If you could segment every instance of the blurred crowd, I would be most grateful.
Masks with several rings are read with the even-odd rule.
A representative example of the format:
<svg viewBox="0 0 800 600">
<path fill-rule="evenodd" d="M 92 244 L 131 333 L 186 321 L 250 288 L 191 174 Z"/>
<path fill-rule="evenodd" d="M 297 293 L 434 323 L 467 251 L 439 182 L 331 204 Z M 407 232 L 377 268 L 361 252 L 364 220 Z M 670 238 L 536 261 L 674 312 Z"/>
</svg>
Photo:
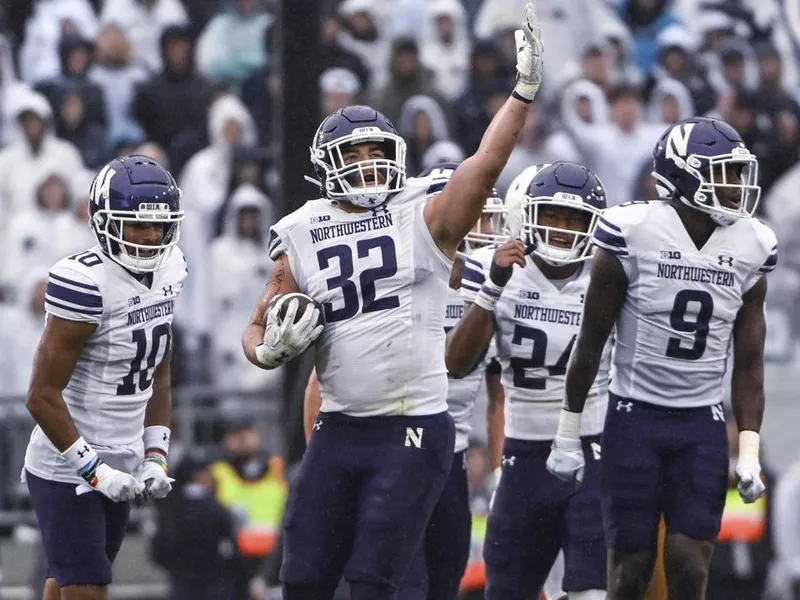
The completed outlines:
<svg viewBox="0 0 800 600">
<path fill-rule="evenodd" d="M 220 387 L 280 394 L 282 374 L 252 368 L 241 353 L 239 336 L 270 270 L 265 233 L 282 212 L 277 155 L 279 126 L 275 109 L 281 87 L 275 39 L 280 7 L 275 0 L 14 0 L 12 8 L 0 9 L 0 349 L 2 395 L 24 395 L 43 322 L 46 271 L 56 260 L 95 244 L 87 223 L 88 187 L 97 169 L 116 155 L 148 154 L 172 170 L 182 189 L 186 214 L 180 244 L 188 258 L 190 277 L 176 313 L 176 383 L 210 383 Z M 517 145 L 497 185 L 501 196 L 519 171 L 533 163 L 573 160 L 593 168 L 605 184 L 610 205 L 657 196 L 650 173 L 654 142 L 668 125 L 695 114 L 721 117 L 736 127 L 760 162 L 761 203 L 758 214 L 776 229 L 782 248 L 780 268 L 770 280 L 768 359 L 792 362 L 800 331 L 800 312 L 793 309 L 800 295 L 800 165 L 800 6 L 793 0 L 537 0 L 545 47 L 545 79 Z M 320 0 L 319 118 L 351 103 L 367 102 L 388 115 L 407 142 L 410 176 L 440 162 L 461 160 L 475 151 L 485 129 L 514 86 L 514 33 L 528 0 Z"/>
<path fill-rule="evenodd" d="M 19 335 L 19 325 L 3 346 L 15 349 L 0 360 L 5 394 L 24 394 L 41 316 L 43 271 L 58 259 L 94 243 L 85 224 L 88 188 L 94 172 L 111 157 L 136 152 L 150 155 L 170 167 L 183 190 L 186 215 L 181 242 L 192 272 L 177 315 L 178 380 L 252 389 L 279 388 L 279 375 L 250 368 L 240 351 L 239 333 L 270 267 L 264 248 L 266 230 L 281 212 L 274 105 L 281 86 L 274 41 L 278 5 L 264 0 L 37 0 L 18 3 L 0 38 L 0 284 L 5 302 L 0 319 L 23 325 L 30 335 Z M 800 211 L 794 199 L 795 179 L 800 184 L 800 92 L 797 60 L 800 37 L 789 11 L 794 4 L 777 0 L 744 0 L 706 3 L 693 0 L 541 0 L 537 3 L 546 47 L 546 79 L 514 152 L 497 185 L 501 194 L 525 165 L 571 159 L 591 166 L 605 183 L 610 204 L 656 195 L 649 172 L 653 144 L 666 126 L 691 115 L 718 115 L 734 125 L 760 160 L 761 212 L 778 230 L 785 276 L 771 293 L 776 308 L 791 306 L 800 290 L 792 244 Z M 319 117 L 350 103 L 367 102 L 387 114 L 408 143 L 408 170 L 411 176 L 438 162 L 461 159 L 476 150 L 482 133 L 513 87 L 514 33 L 527 0 L 323 0 L 320 38 Z M 791 356 L 793 335 L 771 340 L 773 354 Z M 790 334 L 798 317 L 785 311 L 777 316 Z"/>
</svg>

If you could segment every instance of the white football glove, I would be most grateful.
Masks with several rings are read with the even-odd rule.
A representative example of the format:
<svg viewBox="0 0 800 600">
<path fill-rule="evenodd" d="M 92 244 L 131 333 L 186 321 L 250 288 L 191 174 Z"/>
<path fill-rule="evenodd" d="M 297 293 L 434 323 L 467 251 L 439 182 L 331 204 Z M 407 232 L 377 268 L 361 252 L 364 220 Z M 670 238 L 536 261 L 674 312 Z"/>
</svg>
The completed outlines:
<svg viewBox="0 0 800 600">
<path fill-rule="evenodd" d="M 114 502 L 124 502 L 131 501 L 142 494 L 145 488 L 144 484 L 131 475 L 115 469 L 104 463 L 100 463 L 95 470 L 95 479 L 91 484 L 92 487 Z"/>
<path fill-rule="evenodd" d="M 582 484 L 584 475 L 585 463 L 581 440 L 561 437 L 557 436 L 554 440 L 546 463 L 546 467 L 549 472 L 561 480 L 568 483 L 573 483 L 579 488 Z"/>
<path fill-rule="evenodd" d="M 317 307 L 312 304 L 308 305 L 297 323 L 293 322 L 298 309 L 299 302 L 291 293 L 278 299 L 268 311 L 263 343 L 256 347 L 255 352 L 257 360 L 265 369 L 274 369 L 302 353 L 309 345 L 315 341 L 322 331 L 323 325 L 317 325 L 320 315 Z M 281 308 L 286 301 L 288 304 L 286 314 L 282 321 L 279 316 Z"/>
<path fill-rule="evenodd" d="M 766 487 L 760 476 L 761 470 L 759 462 L 750 458 L 742 458 L 740 457 L 735 471 L 736 475 L 739 480 L 738 489 L 740 496 L 745 503 L 754 503 L 764 492 Z"/>
<path fill-rule="evenodd" d="M 136 479 L 143 484 L 144 488 L 143 495 L 148 498 L 161 499 L 167 496 L 172 488 L 171 482 L 173 481 L 164 469 L 158 462 L 145 458 L 135 472 Z"/>
<path fill-rule="evenodd" d="M 529 2 L 526 6 L 526 19 L 521 29 L 515 31 L 515 36 L 517 51 L 517 83 L 514 91 L 527 101 L 532 101 L 536 94 L 541 83 L 544 64 L 543 59 L 543 46 L 540 25 L 533 4 Z"/>
</svg>

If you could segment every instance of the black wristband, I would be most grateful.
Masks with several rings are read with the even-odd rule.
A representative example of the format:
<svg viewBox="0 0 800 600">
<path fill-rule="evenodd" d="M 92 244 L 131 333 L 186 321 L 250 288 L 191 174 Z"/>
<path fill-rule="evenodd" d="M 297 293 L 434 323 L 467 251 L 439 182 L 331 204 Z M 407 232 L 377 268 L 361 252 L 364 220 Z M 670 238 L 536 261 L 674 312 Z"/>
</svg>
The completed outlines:
<svg viewBox="0 0 800 600">
<path fill-rule="evenodd" d="M 511 96 L 516 99 L 521 101 L 527 104 L 531 104 L 532 100 L 527 99 L 523 97 L 515 90 L 513 90 Z"/>
</svg>

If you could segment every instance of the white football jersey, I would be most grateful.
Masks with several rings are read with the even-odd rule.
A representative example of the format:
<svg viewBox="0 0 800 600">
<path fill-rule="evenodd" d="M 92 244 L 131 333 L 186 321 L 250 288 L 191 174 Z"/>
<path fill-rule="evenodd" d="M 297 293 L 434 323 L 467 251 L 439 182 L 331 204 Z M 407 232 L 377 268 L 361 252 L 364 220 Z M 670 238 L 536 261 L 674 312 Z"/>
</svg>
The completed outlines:
<svg viewBox="0 0 800 600">
<path fill-rule="evenodd" d="M 407 180 L 407 188 L 376 209 L 365 212 L 347 213 L 329 199 L 313 200 L 281 220 L 271 228 L 270 254 L 273 261 L 286 252 L 292 273 L 300 290 L 323 306 L 324 329 L 316 342 L 316 367 L 324 412 L 341 412 L 352 416 L 413 415 L 435 414 L 446 411 L 447 375 L 444 360 L 445 343 L 444 312 L 452 263 L 437 247 L 424 220 L 423 210 L 428 194 L 439 190 L 431 178 Z"/>
<path fill-rule="evenodd" d="M 187 276 L 186 262 L 180 249 L 174 247 L 164 267 L 153 274 L 152 286 L 148 287 L 102 253 L 100 246 L 61 260 L 49 272 L 45 303 L 47 316 L 96 324 L 97 328 L 84 347 L 67 387 L 63 391 L 63 397 L 78 431 L 110 466 L 131 473 L 142 459 L 144 450 L 142 439 L 146 406 L 151 397 L 154 372 L 170 348 L 174 304 Z M 40 428 L 35 426 L 25 456 L 25 468 L 38 477 L 58 481 L 80 483 L 81 479 Z"/>
<path fill-rule="evenodd" d="M 514 267 L 513 274 L 495 307 L 497 357 L 502 367 L 501 379 L 505 392 L 505 437 L 526 440 L 551 440 L 555 437 L 565 394 L 566 369 L 581 325 L 584 297 L 590 278 L 590 265 L 586 264 L 560 288 L 544 276 L 533 260 L 528 256 L 526 268 Z M 581 425 L 581 436 L 595 435 L 602 432 L 607 403 L 610 351 L 610 343 L 605 346 L 598 373 L 586 402 Z M 494 248 L 476 250 L 467 262 L 462 287 L 465 300 L 472 302 L 490 269 Z"/>
<path fill-rule="evenodd" d="M 469 445 L 469 436 L 472 430 L 471 419 L 478 396 L 486 393 L 485 376 L 487 357 L 492 355 L 491 347 L 475 369 L 463 378 L 449 378 L 448 383 L 447 401 L 448 411 L 455 421 L 456 431 L 455 451 L 459 452 L 467 449 Z M 465 304 L 460 291 L 451 289 L 450 288 L 445 313 L 445 331 L 449 333 L 457 325 L 464 313 Z"/>
<path fill-rule="evenodd" d="M 629 288 L 616 328 L 614 375 L 610 388 L 617 395 L 662 406 L 691 408 L 718 404 L 723 400 L 725 375 L 732 342 L 732 330 L 744 294 L 766 273 L 776 268 L 778 254 L 776 237 L 771 229 L 755 218 L 742 219 L 727 227 L 717 227 L 702 249 L 697 249 L 674 208 L 664 201 L 642 201 L 610 208 L 604 214 L 595 233 L 595 244 L 618 257 L 629 279 Z"/>
</svg>

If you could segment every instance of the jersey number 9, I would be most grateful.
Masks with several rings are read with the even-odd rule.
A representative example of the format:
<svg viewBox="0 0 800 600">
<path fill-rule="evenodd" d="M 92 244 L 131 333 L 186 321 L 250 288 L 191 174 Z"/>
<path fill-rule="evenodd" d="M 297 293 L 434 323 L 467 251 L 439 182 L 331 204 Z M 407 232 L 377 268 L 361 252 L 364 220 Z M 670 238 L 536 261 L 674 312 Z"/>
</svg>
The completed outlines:
<svg viewBox="0 0 800 600">
<path fill-rule="evenodd" d="M 666 357 L 684 360 L 699 360 L 705 352 L 713 309 L 713 298 L 708 292 L 700 290 L 682 290 L 676 296 L 670 316 L 670 325 L 675 331 L 695 334 L 691 348 L 682 346 L 682 339 L 678 337 L 669 338 L 666 351 Z M 694 320 L 687 320 L 688 305 L 693 302 L 698 303 L 699 307 Z"/>
</svg>

